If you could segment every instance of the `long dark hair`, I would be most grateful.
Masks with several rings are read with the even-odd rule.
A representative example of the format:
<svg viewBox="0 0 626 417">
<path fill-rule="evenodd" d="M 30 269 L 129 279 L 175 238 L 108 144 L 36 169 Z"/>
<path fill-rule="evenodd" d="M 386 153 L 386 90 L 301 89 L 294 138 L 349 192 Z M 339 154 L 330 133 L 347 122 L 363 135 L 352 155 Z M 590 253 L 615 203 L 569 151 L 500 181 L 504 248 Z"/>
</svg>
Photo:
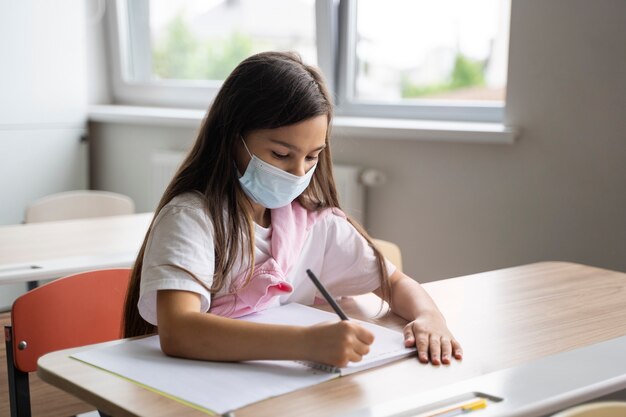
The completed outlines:
<svg viewBox="0 0 626 417">
<path fill-rule="evenodd" d="M 155 217 L 165 205 L 175 197 L 186 192 L 194 192 L 203 197 L 205 208 L 214 226 L 215 262 L 213 284 L 208 290 L 213 294 L 221 289 L 238 255 L 243 257 L 244 249 L 250 265 L 254 265 L 254 231 L 250 203 L 240 187 L 234 162 L 235 145 L 240 136 L 252 130 L 276 128 L 291 125 L 316 116 L 326 115 L 328 120 L 326 147 L 319 155 L 318 166 L 308 187 L 298 199 L 306 209 L 315 210 L 339 206 L 333 174 L 329 140 L 333 109 L 332 100 L 321 74 L 316 68 L 305 64 L 296 53 L 265 52 L 251 56 L 240 63 L 224 82 L 204 120 L 194 145 L 165 191 L 155 211 Z M 125 337 L 154 333 L 155 328 L 140 317 L 137 307 L 143 259 L 151 224 L 134 266 L 126 299 L 124 330 Z M 348 219 L 374 248 L 379 266 L 383 293 L 389 295 L 388 278 L 382 255 L 372 244 L 371 239 L 359 224 Z"/>
</svg>

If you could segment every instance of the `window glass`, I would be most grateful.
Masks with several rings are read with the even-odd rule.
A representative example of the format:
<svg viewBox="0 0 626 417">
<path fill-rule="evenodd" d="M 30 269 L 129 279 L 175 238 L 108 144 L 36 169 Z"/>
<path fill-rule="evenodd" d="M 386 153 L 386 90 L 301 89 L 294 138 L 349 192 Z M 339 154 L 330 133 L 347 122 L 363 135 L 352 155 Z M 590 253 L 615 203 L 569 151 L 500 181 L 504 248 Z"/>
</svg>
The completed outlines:
<svg viewBox="0 0 626 417">
<path fill-rule="evenodd" d="M 406 102 L 424 100 L 504 101 L 505 95 L 508 49 L 508 37 L 510 0 L 439 0 L 435 1 L 417 0 L 359 0 L 357 4 L 355 49 L 356 53 L 354 85 L 350 87 L 355 101 L 390 102 Z"/>
<path fill-rule="evenodd" d="M 252 54 L 267 50 L 290 50 L 298 52 L 307 63 L 316 64 L 315 25 L 315 0 L 149 0 L 149 27 L 150 35 L 152 79 L 161 80 L 224 80 L 239 62 Z"/>
</svg>

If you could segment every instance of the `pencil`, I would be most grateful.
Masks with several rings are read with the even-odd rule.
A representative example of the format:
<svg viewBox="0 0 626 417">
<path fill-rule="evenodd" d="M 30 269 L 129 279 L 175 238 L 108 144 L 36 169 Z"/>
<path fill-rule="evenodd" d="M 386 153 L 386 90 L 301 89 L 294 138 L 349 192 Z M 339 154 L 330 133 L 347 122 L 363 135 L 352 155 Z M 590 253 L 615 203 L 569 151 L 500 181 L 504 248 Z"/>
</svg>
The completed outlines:
<svg viewBox="0 0 626 417">
<path fill-rule="evenodd" d="M 339 317 L 343 320 L 348 320 L 347 316 L 339 306 L 321 283 L 310 269 L 307 269 L 306 271 L 309 277 L 314 284 Z"/>
<path fill-rule="evenodd" d="M 450 417 L 460 415 L 481 409 L 486 408 L 487 406 L 487 402 L 485 398 L 480 398 L 467 403 L 466 403 L 441 411 L 435 413 L 430 415 L 429 417 Z"/>
</svg>

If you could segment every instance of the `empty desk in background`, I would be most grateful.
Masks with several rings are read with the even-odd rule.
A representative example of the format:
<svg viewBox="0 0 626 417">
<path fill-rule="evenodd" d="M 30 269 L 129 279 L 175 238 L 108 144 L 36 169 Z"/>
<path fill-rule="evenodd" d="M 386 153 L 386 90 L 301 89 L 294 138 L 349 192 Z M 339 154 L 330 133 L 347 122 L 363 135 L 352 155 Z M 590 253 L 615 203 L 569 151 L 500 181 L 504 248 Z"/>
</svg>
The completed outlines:
<svg viewBox="0 0 626 417">
<path fill-rule="evenodd" d="M 409 397 L 455 385 L 463 381 L 532 362 L 545 357 L 617 338 L 626 335 L 626 274 L 571 263 L 545 262 L 423 284 L 443 311 L 453 333 L 463 344 L 465 357 L 463 361 L 440 367 L 420 364 L 414 357 L 379 368 L 355 374 L 244 407 L 236 411 L 237 417 L 286 415 L 311 416 L 327 416 L 353 412 L 363 408 L 392 401 L 405 401 Z M 115 416 L 199 416 L 205 414 L 101 370 L 69 358 L 69 354 L 89 347 L 51 353 L 40 358 L 38 373 L 42 379 Z M 366 319 L 376 314 L 380 304 L 374 295 L 366 295 L 341 301 L 347 314 L 357 318 Z M 404 322 L 391 314 L 375 321 L 401 330 Z M 570 406 L 571 400 L 548 406 L 554 408 Z M 619 390 L 608 383 L 604 390 Z"/>
<path fill-rule="evenodd" d="M 38 223 L 0 226 L 0 291 L 3 291 L 2 284 L 25 283 L 29 281 L 50 279 L 94 269 L 132 266 L 142 243 L 152 217 L 152 213 L 139 214 Z M 58 392 L 50 387 L 42 387 L 38 378 L 31 377 L 34 396 L 33 409 L 34 415 L 38 415 L 46 407 L 62 412 L 69 410 L 63 406 L 71 401 L 60 397 Z M 4 409 L 8 414 L 8 402 L 4 343 L 0 349 L 1 368 L 0 375 L 0 415 L 4 415 Z M 70 410 L 74 412 L 85 412 L 88 408 L 80 409 L 76 401 Z M 1 321 L 5 324 L 9 323 L 9 312 L 0 314 Z"/>
<path fill-rule="evenodd" d="M 138 214 L 15 225 L 0 226 L 0 284 L 23 282 L 55 278 L 87 270 L 115 267 L 132 267 L 153 215 L 151 212 Z"/>
</svg>

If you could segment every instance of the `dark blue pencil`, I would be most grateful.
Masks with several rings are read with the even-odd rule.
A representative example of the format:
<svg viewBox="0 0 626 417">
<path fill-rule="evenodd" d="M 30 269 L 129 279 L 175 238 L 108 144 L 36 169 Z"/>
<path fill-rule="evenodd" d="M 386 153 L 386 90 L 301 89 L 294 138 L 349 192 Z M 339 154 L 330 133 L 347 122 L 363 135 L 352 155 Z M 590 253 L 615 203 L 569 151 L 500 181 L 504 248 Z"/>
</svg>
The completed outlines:
<svg viewBox="0 0 626 417">
<path fill-rule="evenodd" d="M 321 283 L 310 269 L 307 269 L 306 271 L 309 277 L 314 284 L 339 317 L 343 320 L 348 320 L 347 316 L 339 306 Z"/>
</svg>

